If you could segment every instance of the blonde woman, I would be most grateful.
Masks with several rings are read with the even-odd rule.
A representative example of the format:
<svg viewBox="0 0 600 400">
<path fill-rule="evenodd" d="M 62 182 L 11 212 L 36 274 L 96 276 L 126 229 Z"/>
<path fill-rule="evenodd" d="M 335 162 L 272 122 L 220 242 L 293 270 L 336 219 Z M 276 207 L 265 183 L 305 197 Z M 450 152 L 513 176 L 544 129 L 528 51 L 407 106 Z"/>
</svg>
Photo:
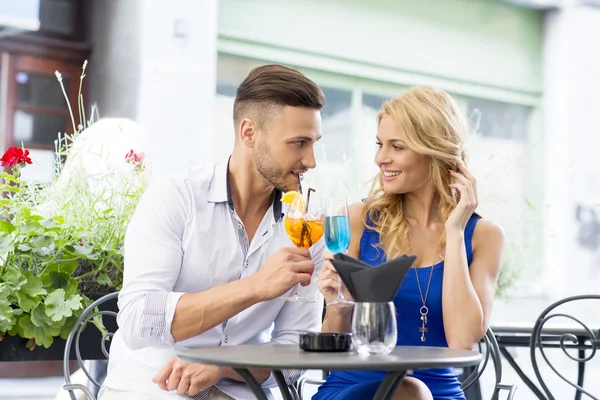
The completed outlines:
<svg viewBox="0 0 600 400">
<path fill-rule="evenodd" d="M 375 161 L 380 170 L 373 189 L 366 200 L 350 207 L 352 240 L 348 253 L 373 266 L 403 254 L 413 254 L 418 257 L 394 299 L 398 322 L 398 345 L 419 346 L 433 346 L 472 349 L 487 331 L 494 298 L 494 288 L 501 267 L 504 242 L 504 231 L 492 221 L 480 218 L 475 212 L 478 202 L 476 181 L 466 167 L 462 141 L 468 129 L 467 121 L 453 99 L 445 92 L 427 87 L 418 87 L 385 103 L 378 116 L 377 150 Z M 393 399 L 425 399 L 446 400 L 465 399 L 456 373 L 453 368 L 417 370 L 403 381 Z M 333 371 L 312 399 L 319 400 L 371 399 L 384 376 L 384 371 Z M 350 331 L 351 308 L 328 307 L 322 328 L 324 332 Z M 320 289 L 328 302 L 336 298 L 337 276 L 331 264 L 327 262 L 319 278 Z M 422 314 L 426 323 L 424 332 Z"/>
</svg>

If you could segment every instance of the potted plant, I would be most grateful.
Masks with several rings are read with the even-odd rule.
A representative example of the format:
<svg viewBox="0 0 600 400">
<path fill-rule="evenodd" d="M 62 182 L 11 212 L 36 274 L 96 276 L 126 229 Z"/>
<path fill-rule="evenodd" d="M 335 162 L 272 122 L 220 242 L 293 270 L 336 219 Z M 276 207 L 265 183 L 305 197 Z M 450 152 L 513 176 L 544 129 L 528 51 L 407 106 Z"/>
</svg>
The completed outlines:
<svg viewBox="0 0 600 400">
<path fill-rule="evenodd" d="M 34 182 L 23 179 L 22 169 L 35 162 L 28 149 L 14 147 L 7 150 L 0 160 L 1 166 L 11 169 L 0 174 L 0 192 L 4 194 L 0 199 L 0 341 L 0 361 L 63 359 L 64 342 L 79 315 L 90 304 L 100 296 L 120 289 L 122 283 L 123 245 L 126 228 L 144 189 L 146 172 L 143 154 L 131 147 L 127 152 L 122 149 L 131 142 L 131 123 L 86 119 L 80 90 L 78 109 L 80 122 L 76 129 L 72 111 L 74 135 L 59 134 L 55 143 L 55 179 L 51 182 Z M 100 354 L 99 340 L 89 348 Z M 103 331 L 102 321 L 95 318 L 94 323 Z M 62 78 L 57 71 L 58 80 L 62 88 Z M 85 62 L 81 82 L 85 75 Z"/>
</svg>

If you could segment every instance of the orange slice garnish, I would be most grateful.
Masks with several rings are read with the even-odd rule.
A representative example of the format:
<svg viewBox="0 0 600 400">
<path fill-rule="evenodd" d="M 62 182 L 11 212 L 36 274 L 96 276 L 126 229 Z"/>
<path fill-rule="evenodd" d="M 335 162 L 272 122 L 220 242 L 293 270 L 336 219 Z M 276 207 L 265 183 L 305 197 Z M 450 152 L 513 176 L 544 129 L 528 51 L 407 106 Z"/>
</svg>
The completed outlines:
<svg viewBox="0 0 600 400">
<path fill-rule="evenodd" d="M 292 205 L 297 208 L 302 208 L 302 212 L 306 207 L 305 201 L 301 193 L 295 190 L 294 190 L 286 192 L 282 195 L 281 202 L 287 204 L 291 206 Z"/>
</svg>

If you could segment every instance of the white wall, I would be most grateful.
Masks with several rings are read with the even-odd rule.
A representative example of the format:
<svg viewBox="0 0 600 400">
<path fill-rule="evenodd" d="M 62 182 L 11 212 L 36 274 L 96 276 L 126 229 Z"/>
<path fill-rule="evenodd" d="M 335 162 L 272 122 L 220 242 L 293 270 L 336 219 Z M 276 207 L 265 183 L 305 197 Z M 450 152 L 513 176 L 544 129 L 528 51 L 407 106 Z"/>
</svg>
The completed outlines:
<svg viewBox="0 0 600 400">
<path fill-rule="evenodd" d="M 585 249 L 576 242 L 580 225 L 575 219 L 576 204 L 600 209 L 600 168 L 598 164 L 598 154 L 600 147 L 600 128 L 598 124 L 598 112 L 600 108 L 600 55 L 596 39 L 600 37 L 600 9 L 579 7 L 568 5 L 562 10 L 548 14 L 546 20 L 546 34 L 544 42 L 545 89 L 546 183 L 546 247 L 545 262 L 547 266 L 546 282 L 553 297 L 560 297 L 571 294 L 588 292 L 597 293 L 600 274 L 600 250 Z"/>
<path fill-rule="evenodd" d="M 138 122 L 143 147 L 154 176 L 191 164 L 211 160 L 211 144 L 212 118 L 216 72 L 217 0 L 109 0 L 95 0 L 93 11 L 93 38 L 94 54 L 90 66 L 93 100 L 98 102 L 101 117 L 128 117 Z"/>
</svg>

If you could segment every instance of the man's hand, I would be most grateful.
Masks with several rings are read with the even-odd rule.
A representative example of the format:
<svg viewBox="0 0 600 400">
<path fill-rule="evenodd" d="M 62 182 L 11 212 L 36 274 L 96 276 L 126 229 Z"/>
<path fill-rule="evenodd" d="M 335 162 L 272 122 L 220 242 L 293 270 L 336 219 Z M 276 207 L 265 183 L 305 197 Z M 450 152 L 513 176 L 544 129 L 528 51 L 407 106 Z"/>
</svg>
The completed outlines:
<svg viewBox="0 0 600 400">
<path fill-rule="evenodd" d="M 217 383 L 222 377 L 222 371 L 216 366 L 184 362 L 175 357 L 170 360 L 152 380 L 155 383 L 163 390 L 168 391 L 176 390 L 179 395 L 187 394 L 193 396 Z"/>
<path fill-rule="evenodd" d="M 275 253 L 270 257 L 259 271 L 250 277 L 253 281 L 253 286 L 259 291 L 258 296 L 265 300 L 273 299 L 280 296 L 295 285 L 299 283 L 305 286 L 310 284 L 313 271 L 315 267 L 315 263 L 311 260 L 309 250 L 304 248 L 289 247 L 291 248 L 282 248 Z"/>
</svg>

